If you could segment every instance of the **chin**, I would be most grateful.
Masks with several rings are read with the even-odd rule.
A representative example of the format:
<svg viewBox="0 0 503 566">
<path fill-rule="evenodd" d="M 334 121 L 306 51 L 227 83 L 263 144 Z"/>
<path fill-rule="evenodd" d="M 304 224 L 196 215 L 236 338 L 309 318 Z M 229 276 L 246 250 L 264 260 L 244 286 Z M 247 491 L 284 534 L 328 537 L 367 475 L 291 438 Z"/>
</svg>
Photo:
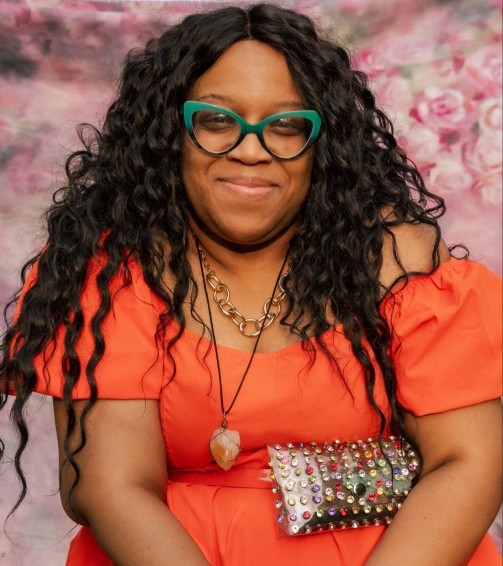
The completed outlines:
<svg viewBox="0 0 503 566">
<path fill-rule="evenodd" d="M 237 230 L 235 231 L 226 231 L 221 233 L 221 238 L 234 245 L 249 246 L 256 246 L 264 244 L 274 238 L 274 232 L 269 232 L 265 233 L 254 230 Z"/>
<path fill-rule="evenodd" d="M 255 223 L 255 226 L 243 226 L 245 225 L 230 227 L 222 227 L 217 233 L 219 238 L 224 241 L 233 246 L 240 247 L 248 247 L 257 248 L 264 247 L 286 235 L 288 232 L 293 231 L 293 225 L 291 224 L 284 228 L 279 228 L 276 224 L 258 229 Z"/>
<path fill-rule="evenodd" d="M 286 218 L 261 218 L 254 215 L 247 216 L 231 215 L 223 215 L 214 217 L 205 222 L 200 216 L 191 215 L 198 230 L 208 238 L 226 247 L 265 247 L 275 241 L 284 237 L 289 239 L 295 230 L 294 219 Z"/>
</svg>

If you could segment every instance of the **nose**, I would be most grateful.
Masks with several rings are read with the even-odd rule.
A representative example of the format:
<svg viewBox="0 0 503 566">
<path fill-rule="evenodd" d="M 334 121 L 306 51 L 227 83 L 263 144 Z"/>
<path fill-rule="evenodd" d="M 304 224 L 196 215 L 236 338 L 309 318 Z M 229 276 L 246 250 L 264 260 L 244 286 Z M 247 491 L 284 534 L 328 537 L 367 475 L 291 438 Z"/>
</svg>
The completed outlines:
<svg viewBox="0 0 503 566">
<path fill-rule="evenodd" d="M 248 133 L 238 145 L 231 151 L 227 154 L 227 158 L 231 160 L 238 160 L 244 163 L 251 164 L 261 162 L 268 162 L 272 160 L 272 156 L 267 152 L 260 142 L 258 136 L 254 133 Z"/>
</svg>

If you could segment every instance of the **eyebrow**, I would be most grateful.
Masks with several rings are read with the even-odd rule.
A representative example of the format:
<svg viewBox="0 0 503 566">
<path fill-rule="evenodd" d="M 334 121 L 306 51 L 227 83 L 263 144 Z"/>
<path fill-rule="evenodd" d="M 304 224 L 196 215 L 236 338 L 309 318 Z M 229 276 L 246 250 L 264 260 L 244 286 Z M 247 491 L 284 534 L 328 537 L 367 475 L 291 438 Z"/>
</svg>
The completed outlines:
<svg viewBox="0 0 503 566">
<path fill-rule="evenodd" d="M 197 101 L 202 101 L 210 99 L 216 100 L 223 103 L 231 105 L 236 101 L 232 98 L 227 96 L 214 93 L 210 93 L 197 98 Z M 283 100 L 270 105 L 274 108 L 284 108 L 305 109 L 305 104 L 300 101 L 290 100 Z"/>
</svg>

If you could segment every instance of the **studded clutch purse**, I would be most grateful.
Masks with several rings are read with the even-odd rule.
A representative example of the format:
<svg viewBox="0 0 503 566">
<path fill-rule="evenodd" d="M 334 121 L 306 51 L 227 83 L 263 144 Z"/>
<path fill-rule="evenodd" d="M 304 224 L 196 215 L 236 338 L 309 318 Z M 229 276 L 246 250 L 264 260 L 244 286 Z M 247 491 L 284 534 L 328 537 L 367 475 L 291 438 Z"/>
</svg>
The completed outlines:
<svg viewBox="0 0 503 566">
<path fill-rule="evenodd" d="M 370 439 L 365 441 L 322 443 L 306 443 L 268 446 L 275 499 L 276 518 L 281 534 L 292 536 L 329 530 L 364 527 L 372 525 L 389 524 L 417 479 L 420 469 L 420 459 L 410 445 L 393 437 L 387 437 L 380 442 Z"/>
</svg>

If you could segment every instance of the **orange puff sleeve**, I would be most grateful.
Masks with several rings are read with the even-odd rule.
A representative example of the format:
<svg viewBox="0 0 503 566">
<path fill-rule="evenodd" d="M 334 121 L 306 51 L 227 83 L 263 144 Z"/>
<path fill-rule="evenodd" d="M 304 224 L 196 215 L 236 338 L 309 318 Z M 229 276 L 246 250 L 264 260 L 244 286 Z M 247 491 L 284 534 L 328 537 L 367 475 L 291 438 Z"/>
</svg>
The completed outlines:
<svg viewBox="0 0 503 566">
<path fill-rule="evenodd" d="M 129 267 L 132 277 L 132 283 L 124 288 L 124 275 L 116 274 L 109 285 L 112 302 L 112 307 L 101 325 L 105 344 L 105 351 L 95 370 L 98 398 L 119 399 L 158 399 L 164 383 L 164 357 L 163 346 L 155 336 L 159 316 L 162 309 L 161 301 L 151 291 L 143 279 L 141 268 L 134 260 L 129 260 Z M 72 395 L 73 399 L 86 399 L 91 395 L 86 375 L 86 367 L 94 349 L 94 336 L 91 329 L 91 321 L 100 304 L 96 278 L 102 268 L 103 260 L 92 259 L 90 263 L 80 299 L 84 317 L 84 326 L 75 346 L 80 363 L 80 376 Z M 61 324 L 56 332 L 55 344 L 49 343 L 44 350 L 34 358 L 34 365 L 37 375 L 36 392 L 62 398 L 64 377 L 62 366 L 65 330 Z M 37 264 L 35 264 L 25 283 L 20 300 L 37 279 Z"/>
<path fill-rule="evenodd" d="M 430 276 L 412 278 L 404 289 L 395 293 L 395 306 L 392 299 L 385 302 L 384 309 L 392 323 L 395 334 L 395 365 L 397 376 L 397 395 L 402 406 L 417 416 L 441 412 L 470 405 L 500 397 L 502 392 L 502 279 L 478 262 L 452 259 L 442 265 Z"/>
</svg>

